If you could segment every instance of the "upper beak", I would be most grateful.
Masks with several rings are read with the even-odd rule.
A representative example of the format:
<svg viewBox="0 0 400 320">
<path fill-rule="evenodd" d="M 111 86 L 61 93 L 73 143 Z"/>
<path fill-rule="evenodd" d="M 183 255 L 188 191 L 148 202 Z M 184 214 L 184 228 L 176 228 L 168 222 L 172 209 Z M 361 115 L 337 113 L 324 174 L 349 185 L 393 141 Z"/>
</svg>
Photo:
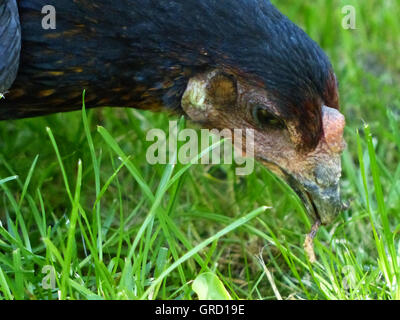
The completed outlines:
<svg viewBox="0 0 400 320">
<path fill-rule="evenodd" d="M 335 185 L 327 188 L 322 188 L 315 185 L 306 184 L 299 188 L 295 188 L 296 193 L 298 194 L 305 206 L 309 214 L 314 221 L 319 220 L 323 225 L 327 225 L 332 223 L 342 210 L 346 209 L 346 205 L 342 204 L 340 193 L 340 189 L 339 185 Z"/>
<path fill-rule="evenodd" d="M 340 212 L 348 207 L 342 202 L 341 198 L 339 181 L 340 179 L 340 162 L 335 164 L 331 163 L 325 165 L 325 166 L 319 164 L 313 174 L 312 179 L 308 178 L 289 176 L 285 176 L 288 183 L 301 199 L 311 218 L 315 221 L 319 220 L 322 224 L 327 225 L 333 222 Z"/>
<path fill-rule="evenodd" d="M 310 217 L 314 222 L 318 221 L 325 225 L 331 224 L 340 213 L 342 211 L 348 208 L 348 205 L 343 203 L 341 199 L 340 186 L 339 184 L 341 175 L 341 164 L 339 154 L 325 162 L 322 161 L 308 173 L 305 169 L 301 174 L 289 173 L 282 168 L 276 166 L 265 160 L 261 162 L 283 179 L 295 192 L 299 197 L 304 205 Z"/>
</svg>

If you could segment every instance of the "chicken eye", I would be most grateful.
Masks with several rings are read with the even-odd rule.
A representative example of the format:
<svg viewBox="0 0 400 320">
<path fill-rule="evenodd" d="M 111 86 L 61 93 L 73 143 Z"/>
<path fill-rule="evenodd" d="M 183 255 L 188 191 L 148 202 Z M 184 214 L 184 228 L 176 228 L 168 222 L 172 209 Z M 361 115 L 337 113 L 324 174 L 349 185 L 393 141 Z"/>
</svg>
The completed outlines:
<svg viewBox="0 0 400 320">
<path fill-rule="evenodd" d="M 253 118 L 258 125 L 263 128 L 264 127 L 269 127 L 283 129 L 285 126 L 283 121 L 272 114 L 264 107 L 259 105 L 258 105 L 254 107 L 253 106 L 252 113 Z"/>
</svg>

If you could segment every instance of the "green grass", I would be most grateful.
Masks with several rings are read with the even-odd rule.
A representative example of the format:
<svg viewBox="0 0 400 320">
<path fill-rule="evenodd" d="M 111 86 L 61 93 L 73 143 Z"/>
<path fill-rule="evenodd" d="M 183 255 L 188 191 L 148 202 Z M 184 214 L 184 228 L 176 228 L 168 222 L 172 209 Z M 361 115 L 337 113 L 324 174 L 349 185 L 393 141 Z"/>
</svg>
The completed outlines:
<svg viewBox="0 0 400 320">
<path fill-rule="evenodd" d="M 145 159 L 146 149 L 152 143 L 144 141 L 147 131 L 154 127 L 168 129 L 167 115 L 134 110 L 108 108 L 0 123 L 0 299 L 197 299 L 198 288 L 207 285 L 215 289 L 215 296 L 241 299 L 400 299 L 400 289 L 397 279 L 399 275 L 400 187 L 400 62 L 397 55 L 400 42 L 400 4 L 396 1 L 347 1 L 319 0 L 312 3 L 282 0 L 276 5 L 294 21 L 302 26 L 324 49 L 331 58 L 340 82 L 341 108 L 347 119 L 345 135 L 348 145 L 343 155 L 342 191 L 345 199 L 351 200 L 351 206 L 330 226 L 319 229 L 315 247 L 318 260 L 313 266 L 308 263 L 302 245 L 310 223 L 300 203 L 291 190 L 258 164 L 254 173 L 244 178 L 236 176 L 234 167 L 225 165 L 204 166 L 162 165 L 150 166 Z M 341 26 L 341 7 L 350 4 L 357 9 L 357 30 L 344 30 Z M 54 271 L 54 289 L 46 288 Z M 192 125 L 180 119 L 180 128 Z"/>
</svg>

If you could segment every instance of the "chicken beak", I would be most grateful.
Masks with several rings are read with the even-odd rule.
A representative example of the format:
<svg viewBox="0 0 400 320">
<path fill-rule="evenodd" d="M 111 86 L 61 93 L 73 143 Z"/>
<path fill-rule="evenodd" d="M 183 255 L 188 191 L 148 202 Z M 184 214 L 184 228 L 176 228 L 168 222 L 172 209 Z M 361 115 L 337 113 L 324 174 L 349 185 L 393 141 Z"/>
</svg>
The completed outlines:
<svg viewBox="0 0 400 320">
<path fill-rule="evenodd" d="M 331 158 L 323 164 L 319 164 L 312 170 L 308 172 L 304 171 L 300 174 L 289 173 L 281 167 L 275 166 L 263 160 L 263 164 L 284 180 L 299 197 L 304 205 L 307 212 L 314 223 L 318 221 L 325 226 L 331 224 L 340 213 L 342 211 L 348 208 L 348 205 L 343 203 L 341 199 L 340 187 L 339 183 L 341 175 L 341 164 L 339 154 L 335 157 Z"/>
<path fill-rule="evenodd" d="M 332 223 L 342 210 L 347 209 L 346 205 L 342 203 L 340 193 L 340 188 L 338 184 L 333 185 L 325 188 L 321 187 L 316 184 L 305 183 L 304 185 L 296 186 L 291 185 L 302 201 L 310 216 L 313 221 L 320 221 L 324 225 L 328 225 Z"/>
<path fill-rule="evenodd" d="M 340 190 L 339 186 L 335 186 L 325 189 L 320 189 L 313 193 L 309 192 L 309 197 L 312 204 L 315 215 L 320 220 L 322 224 L 326 225 L 331 224 L 341 211 L 342 211 L 347 207 L 341 202 Z"/>
<path fill-rule="evenodd" d="M 347 205 L 343 204 L 341 198 L 339 181 L 340 179 L 340 162 L 338 163 L 329 163 L 328 166 L 323 166 L 319 165 L 315 171 L 314 169 L 314 179 L 304 178 L 304 176 L 286 175 L 284 178 L 286 181 L 299 197 L 303 203 L 310 217 L 314 222 L 319 221 L 324 225 L 331 224 L 341 211 L 347 208 Z"/>
<path fill-rule="evenodd" d="M 305 169 L 299 174 L 290 174 L 286 180 L 299 196 L 303 202 L 307 210 L 314 221 L 318 220 L 325 225 L 332 223 L 341 211 L 347 208 L 347 205 L 342 203 L 340 193 L 341 163 L 341 154 L 346 145 L 343 139 L 343 131 L 345 124 L 345 120 L 342 114 L 338 110 L 323 106 L 322 111 L 323 115 L 324 137 L 315 151 L 309 158 L 312 159 L 310 163 L 309 169 Z"/>
</svg>

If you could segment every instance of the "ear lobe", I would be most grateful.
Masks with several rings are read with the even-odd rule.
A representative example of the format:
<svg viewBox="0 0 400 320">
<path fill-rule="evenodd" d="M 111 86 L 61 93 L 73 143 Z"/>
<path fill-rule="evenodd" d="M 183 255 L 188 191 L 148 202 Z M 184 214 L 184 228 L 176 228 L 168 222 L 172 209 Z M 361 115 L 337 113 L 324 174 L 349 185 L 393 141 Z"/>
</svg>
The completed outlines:
<svg viewBox="0 0 400 320">
<path fill-rule="evenodd" d="M 231 107 L 236 105 L 238 96 L 237 83 L 234 76 L 218 71 L 210 71 L 212 72 L 197 75 L 189 79 L 186 89 L 182 97 L 181 105 L 186 114 L 194 121 L 200 123 L 206 123 L 214 119 L 218 118 L 219 112 L 218 108 Z"/>
<path fill-rule="evenodd" d="M 237 86 L 236 79 L 231 75 L 222 72 L 214 75 L 209 81 L 207 88 L 207 95 L 214 107 L 218 108 L 219 107 L 227 106 L 228 107 L 236 104 L 238 92 L 237 94 Z"/>
</svg>

